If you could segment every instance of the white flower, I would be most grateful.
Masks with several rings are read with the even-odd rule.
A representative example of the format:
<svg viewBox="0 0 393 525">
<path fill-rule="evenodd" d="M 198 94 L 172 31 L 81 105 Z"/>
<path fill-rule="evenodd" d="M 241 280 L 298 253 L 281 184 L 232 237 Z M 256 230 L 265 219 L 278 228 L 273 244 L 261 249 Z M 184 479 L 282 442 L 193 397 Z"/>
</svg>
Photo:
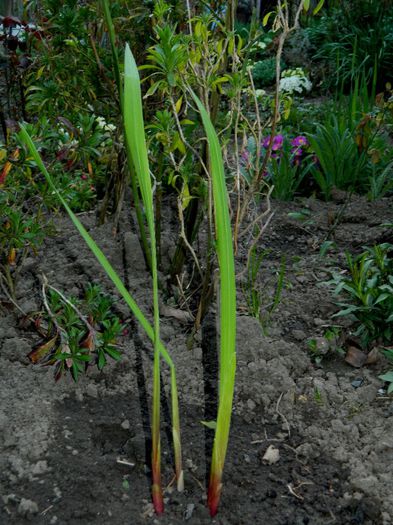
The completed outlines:
<svg viewBox="0 0 393 525">
<path fill-rule="evenodd" d="M 256 89 L 255 92 L 255 94 L 257 98 L 262 98 L 265 94 L 266 96 L 266 91 L 262 89 Z"/>
<path fill-rule="evenodd" d="M 95 119 L 97 123 L 99 128 L 104 128 L 106 126 L 106 122 L 104 118 L 105 117 L 103 117 L 97 116 L 99 117 L 95 117 L 97 118 Z"/>
<path fill-rule="evenodd" d="M 280 91 L 292 94 L 295 92 L 302 94 L 305 91 L 311 91 L 312 87 L 312 82 L 304 76 L 295 75 L 293 76 L 287 76 L 283 77 L 280 81 L 279 88 Z"/>
<path fill-rule="evenodd" d="M 95 121 L 97 122 L 98 127 L 104 131 L 109 132 L 113 132 L 116 130 L 116 126 L 112 124 L 108 124 L 104 118 L 105 117 L 98 116 L 100 117 L 96 117 Z"/>
</svg>

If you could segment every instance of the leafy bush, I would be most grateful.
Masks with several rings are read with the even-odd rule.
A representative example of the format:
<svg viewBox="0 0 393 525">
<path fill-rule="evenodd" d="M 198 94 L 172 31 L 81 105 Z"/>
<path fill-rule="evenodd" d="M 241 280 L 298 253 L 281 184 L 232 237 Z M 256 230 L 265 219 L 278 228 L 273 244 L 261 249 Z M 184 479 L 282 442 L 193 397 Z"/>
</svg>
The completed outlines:
<svg viewBox="0 0 393 525">
<path fill-rule="evenodd" d="M 313 167 L 311 172 L 326 199 L 330 198 L 331 192 L 334 187 L 345 190 L 350 189 L 358 189 L 366 179 L 365 168 L 367 164 L 367 155 L 365 151 L 360 154 L 354 137 L 350 130 L 340 125 L 335 117 L 327 125 L 318 124 L 315 134 L 309 134 L 308 137 L 313 151 L 316 155 L 319 163 Z"/>
<path fill-rule="evenodd" d="M 274 186 L 272 193 L 272 197 L 285 201 L 292 200 L 301 183 L 311 168 L 311 163 L 306 160 L 306 156 L 309 145 L 306 137 L 300 135 L 292 139 L 281 134 L 277 134 L 273 139 L 272 154 L 268 162 L 266 173 L 264 175 L 265 182 Z M 257 150 L 257 146 L 254 138 L 250 138 L 247 145 L 247 149 L 243 151 L 241 161 L 241 173 L 250 185 L 251 183 L 251 177 L 254 172 L 253 165 L 256 161 Z M 269 145 L 270 137 L 268 136 L 262 142 L 260 146 L 260 156 L 263 158 Z"/>
<path fill-rule="evenodd" d="M 350 316 L 355 321 L 357 328 L 355 334 L 360 337 L 362 345 L 366 347 L 375 342 L 386 344 L 391 344 L 393 335 L 393 245 L 386 243 L 371 248 L 366 247 L 364 252 L 357 257 L 353 257 L 348 253 L 346 254 L 349 274 L 335 274 L 329 284 L 335 286 L 334 294 L 342 296 L 343 300 L 338 303 L 341 309 L 335 316 L 340 317 Z"/>
<path fill-rule="evenodd" d="M 344 0 L 340 5 L 325 12 L 323 16 L 318 19 L 313 19 L 306 31 L 309 40 L 315 50 L 315 58 L 319 59 L 326 65 L 325 76 L 325 85 L 339 87 L 342 83 L 349 88 L 353 79 L 353 75 L 363 71 L 370 86 L 375 72 L 378 76 L 380 89 L 387 80 L 392 80 L 393 62 L 393 13 L 379 0 L 357 0 L 355 4 L 348 0 Z"/>
<path fill-rule="evenodd" d="M 276 58 L 267 58 L 262 60 L 261 60 L 254 63 L 252 71 L 253 80 L 256 88 L 261 88 L 275 84 L 276 74 Z M 284 69 L 287 65 L 281 60 L 281 68 Z"/>
</svg>

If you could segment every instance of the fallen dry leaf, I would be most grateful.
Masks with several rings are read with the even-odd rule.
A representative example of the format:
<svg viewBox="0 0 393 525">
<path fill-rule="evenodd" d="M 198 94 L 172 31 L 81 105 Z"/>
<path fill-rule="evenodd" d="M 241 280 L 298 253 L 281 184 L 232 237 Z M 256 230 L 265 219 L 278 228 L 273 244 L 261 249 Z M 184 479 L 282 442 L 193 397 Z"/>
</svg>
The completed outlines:
<svg viewBox="0 0 393 525">
<path fill-rule="evenodd" d="M 379 351 L 377 347 L 375 347 L 368 353 L 366 363 L 368 365 L 372 365 L 376 363 L 378 359 L 379 355 Z"/>
<path fill-rule="evenodd" d="M 351 346 L 350 348 L 349 346 L 345 359 L 345 361 L 352 366 L 356 368 L 360 368 L 361 367 L 366 363 L 367 359 L 367 354 L 363 352 L 359 349 L 355 347 Z"/>
</svg>

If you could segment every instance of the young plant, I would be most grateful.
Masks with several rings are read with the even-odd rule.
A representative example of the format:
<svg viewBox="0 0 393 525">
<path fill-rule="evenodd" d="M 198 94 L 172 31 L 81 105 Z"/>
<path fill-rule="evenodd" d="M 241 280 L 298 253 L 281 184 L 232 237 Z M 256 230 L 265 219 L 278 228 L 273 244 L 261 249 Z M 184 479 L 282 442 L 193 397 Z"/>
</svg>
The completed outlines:
<svg viewBox="0 0 393 525">
<path fill-rule="evenodd" d="M 133 56 L 127 44 L 125 52 L 124 115 L 126 138 L 134 167 L 137 175 L 144 205 L 150 240 L 151 265 L 153 281 L 154 327 L 154 358 L 153 391 L 152 440 L 152 476 L 153 480 L 152 491 L 154 507 L 157 513 L 162 513 L 164 508 L 161 484 L 160 455 L 160 353 L 159 343 L 160 331 L 157 261 L 155 225 L 151 182 L 147 149 L 145 139 L 143 115 L 139 73 Z M 175 452 L 177 480 L 182 490 L 182 475 L 180 443 L 180 430 L 177 426 L 179 421 L 175 417 L 173 428 L 173 437 Z"/>
<path fill-rule="evenodd" d="M 35 216 L 31 216 L 21 210 L 22 203 L 18 203 L 11 206 L 5 205 L 0 201 L 0 277 L 5 283 L 12 298 L 16 300 L 16 283 L 24 262 L 29 253 L 35 253 L 45 237 L 45 231 L 42 214 L 38 210 Z"/>
<path fill-rule="evenodd" d="M 336 274 L 328 284 L 335 285 L 334 294 L 342 296 L 344 300 L 339 302 L 340 310 L 334 317 L 351 316 L 358 326 L 355 334 L 360 337 L 362 344 L 366 347 L 375 342 L 387 343 L 391 342 L 393 335 L 393 245 L 386 243 L 370 248 L 366 248 L 365 252 L 354 258 L 347 252 L 348 275 Z"/>
<path fill-rule="evenodd" d="M 369 182 L 370 188 L 367 196 L 370 201 L 374 201 L 378 200 L 382 198 L 393 191 L 393 163 L 389 163 L 379 174 L 377 170 L 374 165 L 373 167 L 372 174 L 369 178 Z"/>
<path fill-rule="evenodd" d="M 318 165 L 312 168 L 311 172 L 326 199 L 330 199 L 333 187 L 344 190 L 357 190 L 364 181 L 364 175 L 367 163 L 367 156 L 366 152 L 359 153 L 357 145 L 351 131 L 339 124 L 335 117 L 333 120 L 325 125 L 318 125 L 316 132 L 308 136 L 311 147 L 318 159 Z"/>
<path fill-rule="evenodd" d="M 69 371 L 76 382 L 81 372 L 87 372 L 89 366 L 96 365 L 101 371 L 106 364 L 108 358 L 119 360 L 122 356 L 116 345 L 116 341 L 123 331 L 119 318 L 112 311 L 113 301 L 110 297 L 103 294 L 98 285 L 88 285 L 82 300 L 72 297 L 67 298 L 63 293 L 47 283 L 44 277 L 42 292 L 45 311 L 35 316 L 35 326 L 44 339 L 28 356 L 32 363 L 42 363 L 55 366 L 55 379 L 58 380 Z"/>
<path fill-rule="evenodd" d="M 207 137 L 209 148 L 210 166 L 213 190 L 216 242 L 216 248 L 220 272 L 220 361 L 219 384 L 219 402 L 216 428 L 213 449 L 208 495 L 208 504 L 211 516 L 214 516 L 217 512 L 222 489 L 222 478 L 228 442 L 234 391 L 236 364 L 236 295 L 234 261 L 231 226 L 228 207 L 228 199 L 221 148 L 216 133 L 206 110 L 196 95 L 192 94 L 201 116 Z"/>
<path fill-rule="evenodd" d="M 246 298 L 248 308 L 251 315 L 259 320 L 265 333 L 266 333 L 270 319 L 275 310 L 280 303 L 284 281 L 286 265 L 285 258 L 282 258 L 275 285 L 275 289 L 272 297 L 266 297 L 257 286 L 257 278 L 263 262 L 265 258 L 268 254 L 270 250 L 264 250 L 258 254 L 254 246 L 250 253 L 247 266 L 247 281 L 243 291 Z"/>
</svg>

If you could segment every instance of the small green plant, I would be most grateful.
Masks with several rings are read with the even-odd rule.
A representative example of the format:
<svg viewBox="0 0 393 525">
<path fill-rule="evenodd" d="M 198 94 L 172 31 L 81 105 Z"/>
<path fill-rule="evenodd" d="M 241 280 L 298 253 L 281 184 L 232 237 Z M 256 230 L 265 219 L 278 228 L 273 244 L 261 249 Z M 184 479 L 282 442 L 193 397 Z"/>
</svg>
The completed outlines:
<svg viewBox="0 0 393 525">
<path fill-rule="evenodd" d="M 9 292 L 13 299 L 16 299 L 16 287 L 17 279 L 23 266 L 23 262 L 30 253 L 36 253 L 46 235 L 43 225 L 43 219 L 40 213 L 35 216 L 23 212 L 19 207 L 13 206 L 2 206 L 0 201 L 0 274 L 7 286 Z"/>
<path fill-rule="evenodd" d="M 54 374 L 56 381 L 68 372 L 76 382 L 81 373 L 86 372 L 90 366 L 96 365 L 100 371 L 107 363 L 108 358 L 119 360 L 121 355 L 116 343 L 124 328 L 119 319 L 113 312 L 113 299 L 103 293 L 98 285 L 89 285 L 86 289 L 82 299 L 67 297 L 61 292 L 48 284 L 45 278 L 42 289 L 45 311 L 36 316 L 35 323 L 44 340 L 28 356 L 33 363 L 41 363 L 55 366 Z"/>
<path fill-rule="evenodd" d="M 310 210 L 306 208 L 304 208 L 296 212 L 290 212 L 287 214 L 288 218 L 298 221 L 304 226 L 313 226 L 315 223 Z"/>
<path fill-rule="evenodd" d="M 320 365 L 322 361 L 323 357 L 323 355 L 318 347 L 318 344 L 317 339 L 313 338 L 307 341 L 307 345 L 311 355 L 312 359 L 315 363 L 315 364 Z"/>
<path fill-rule="evenodd" d="M 312 360 L 318 365 L 320 365 L 325 357 L 337 354 L 341 356 L 345 354 L 344 350 L 340 345 L 341 327 L 336 326 L 332 326 L 325 331 L 321 337 L 312 338 L 307 341 L 307 345 L 311 355 Z"/>
<path fill-rule="evenodd" d="M 314 398 L 315 402 L 319 405 L 323 405 L 324 403 L 324 402 L 321 391 L 316 387 L 314 389 Z"/>
<path fill-rule="evenodd" d="M 326 199 L 330 199 L 332 191 L 334 187 L 344 190 L 358 190 L 367 179 L 366 174 L 367 156 L 366 152 L 359 153 L 357 145 L 353 135 L 349 129 L 341 126 L 335 117 L 325 125 L 318 125 L 315 133 L 308 135 L 311 148 L 317 157 L 318 163 L 312 167 L 311 172 Z"/>
<path fill-rule="evenodd" d="M 371 248 L 367 247 L 363 253 L 355 257 L 346 254 L 348 269 L 348 274 L 334 274 L 333 278 L 328 284 L 335 286 L 334 295 L 339 295 L 344 299 L 337 303 L 341 309 L 334 317 L 350 316 L 355 322 L 357 327 L 355 334 L 360 337 L 363 346 L 367 347 L 375 342 L 382 344 L 391 342 L 393 335 L 393 245 L 385 243 Z"/>
<path fill-rule="evenodd" d="M 266 332 L 272 315 L 277 308 L 281 300 L 282 292 L 284 285 L 286 266 L 286 262 L 284 257 L 282 258 L 279 269 L 277 273 L 277 280 L 274 287 L 273 297 L 267 297 L 265 293 L 261 291 L 257 284 L 257 280 L 263 261 L 270 252 L 270 250 L 264 250 L 258 253 L 256 247 L 252 248 L 248 261 L 247 270 L 247 277 L 245 285 L 243 287 L 243 293 L 246 299 L 248 310 L 251 315 L 259 320 L 265 333 Z"/>
<path fill-rule="evenodd" d="M 393 163 L 391 163 L 383 169 L 379 174 L 376 169 L 373 165 L 373 172 L 369 179 L 369 184 L 370 188 L 367 196 L 370 201 L 375 201 L 385 196 L 393 191 Z"/>
</svg>

